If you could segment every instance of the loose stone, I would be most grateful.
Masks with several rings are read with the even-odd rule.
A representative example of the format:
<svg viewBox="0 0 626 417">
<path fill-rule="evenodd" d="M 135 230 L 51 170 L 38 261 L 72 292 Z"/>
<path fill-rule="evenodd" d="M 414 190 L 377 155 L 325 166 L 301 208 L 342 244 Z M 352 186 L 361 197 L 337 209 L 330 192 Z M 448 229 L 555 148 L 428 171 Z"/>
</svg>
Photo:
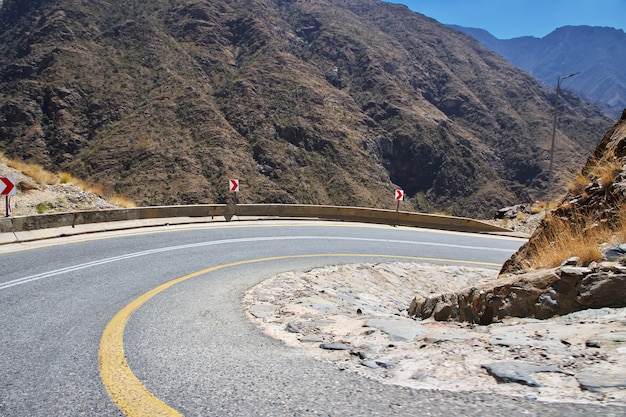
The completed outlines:
<svg viewBox="0 0 626 417">
<path fill-rule="evenodd" d="M 352 349 L 352 347 L 342 343 L 324 343 L 320 345 L 320 348 L 327 350 L 348 350 Z"/>
<path fill-rule="evenodd" d="M 290 322 L 286 325 L 286 330 L 291 333 L 302 333 L 302 332 L 294 323 Z"/>
</svg>

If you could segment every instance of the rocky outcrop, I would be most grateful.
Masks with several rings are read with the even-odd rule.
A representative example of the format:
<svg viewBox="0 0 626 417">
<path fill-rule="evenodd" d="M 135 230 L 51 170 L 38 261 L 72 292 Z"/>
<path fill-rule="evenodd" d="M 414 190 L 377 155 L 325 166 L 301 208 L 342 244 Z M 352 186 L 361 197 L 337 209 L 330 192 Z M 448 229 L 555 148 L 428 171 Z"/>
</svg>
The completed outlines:
<svg viewBox="0 0 626 417">
<path fill-rule="evenodd" d="M 520 275 L 513 275 L 482 286 L 468 288 L 460 292 L 443 294 L 426 298 L 414 298 L 408 310 L 409 315 L 425 319 L 432 317 L 437 321 L 458 320 L 486 325 L 505 317 L 530 317 L 542 319 L 591 308 L 618 307 L 626 307 L 626 267 L 621 264 L 604 262 L 586 267 L 581 267 L 565 265 L 557 268 Z"/>
<path fill-rule="evenodd" d="M 424 295 L 457 291 L 464 287 L 499 281 L 496 271 L 476 268 L 395 262 L 386 264 L 326 266 L 303 273 L 288 272 L 272 277 L 249 290 L 242 301 L 243 308 L 248 311 L 250 319 L 268 335 L 277 338 L 309 355 L 330 363 L 344 371 L 363 375 L 386 384 L 397 384 L 417 389 L 470 391 L 475 398 L 482 392 L 491 396 L 512 395 L 534 400 L 626 404 L 626 308 L 589 309 L 544 320 L 510 318 L 485 326 L 457 322 L 415 321 L 405 315 L 410 293 Z"/>
</svg>

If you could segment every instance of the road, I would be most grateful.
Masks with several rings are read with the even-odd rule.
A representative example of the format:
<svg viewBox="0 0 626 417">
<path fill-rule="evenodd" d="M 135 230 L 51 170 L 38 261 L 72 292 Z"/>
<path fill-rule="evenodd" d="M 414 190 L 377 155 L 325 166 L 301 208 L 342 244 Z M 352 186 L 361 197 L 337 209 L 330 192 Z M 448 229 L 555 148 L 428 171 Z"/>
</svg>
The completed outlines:
<svg viewBox="0 0 626 417">
<path fill-rule="evenodd" d="M 381 226 L 323 222 L 282 222 L 253 222 L 147 229 L 87 236 L 0 247 L 0 344 L 0 416 L 109 416 L 128 415 L 243 416 L 504 415 L 624 415 L 624 409 L 591 405 L 548 404 L 511 398 L 493 398 L 483 395 L 420 391 L 376 383 L 315 360 L 266 336 L 246 319 L 240 303 L 243 293 L 256 283 L 276 273 L 289 270 L 303 271 L 321 265 L 358 262 L 417 261 L 460 263 L 496 268 L 524 242 L 518 239 Z"/>
</svg>

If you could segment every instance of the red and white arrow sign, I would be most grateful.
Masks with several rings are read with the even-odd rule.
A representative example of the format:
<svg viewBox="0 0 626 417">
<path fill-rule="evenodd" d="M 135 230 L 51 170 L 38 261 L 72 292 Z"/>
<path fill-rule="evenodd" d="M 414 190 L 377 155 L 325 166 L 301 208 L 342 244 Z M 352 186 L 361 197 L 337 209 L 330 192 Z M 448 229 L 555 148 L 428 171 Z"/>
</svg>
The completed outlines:
<svg viewBox="0 0 626 417">
<path fill-rule="evenodd" d="M 396 189 L 395 192 L 395 200 L 399 201 L 403 201 L 404 199 L 404 191 L 401 189 Z"/>
<path fill-rule="evenodd" d="M 15 195 L 16 193 L 15 181 L 13 178 L 7 177 L 0 177 L 0 195 L 6 195 L 4 196 Z"/>
<path fill-rule="evenodd" d="M 239 192 L 239 179 L 230 179 L 229 182 L 229 188 L 230 192 Z"/>
</svg>

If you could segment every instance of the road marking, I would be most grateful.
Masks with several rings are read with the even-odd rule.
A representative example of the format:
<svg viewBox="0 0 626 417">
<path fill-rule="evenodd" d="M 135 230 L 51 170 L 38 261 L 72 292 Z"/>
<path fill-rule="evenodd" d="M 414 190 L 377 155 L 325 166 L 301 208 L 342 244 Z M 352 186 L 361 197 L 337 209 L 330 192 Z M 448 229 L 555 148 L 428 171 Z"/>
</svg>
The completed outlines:
<svg viewBox="0 0 626 417">
<path fill-rule="evenodd" d="M 178 417 L 183 415 L 158 398 L 145 387 L 134 374 L 127 363 L 124 351 L 123 335 L 126 326 L 133 313 L 152 298 L 175 285 L 196 277 L 223 269 L 238 266 L 255 263 L 303 258 L 330 257 L 353 257 L 386 258 L 421 261 L 434 261 L 439 262 L 490 265 L 496 264 L 432 258 L 377 254 L 308 254 L 271 257 L 239 261 L 207 268 L 169 281 L 147 292 L 134 300 L 117 313 L 107 325 L 101 338 L 99 353 L 99 364 L 102 381 L 109 395 L 121 411 L 130 417 L 158 416 L 171 417 Z"/>
<path fill-rule="evenodd" d="M 0 244 L 0 254 L 11 253 L 43 248 L 115 238 L 185 231 L 208 230 L 235 228 L 256 228 L 289 227 L 331 227 L 354 228 L 376 228 L 389 230 L 391 226 L 386 225 L 363 223 L 350 223 L 327 221 L 316 221 L 310 222 L 298 221 L 286 223 L 274 224 L 269 220 L 262 220 L 263 225 L 251 220 L 249 224 L 235 224 L 231 223 L 226 225 L 211 223 L 181 224 L 137 227 L 131 232 L 121 229 L 84 233 L 98 236 L 92 237 L 82 237 L 78 234 L 53 238 L 50 240 L 58 240 L 50 243 L 39 243 L 35 241 L 19 242 L 5 245 L 8 247 L 16 245 L 25 245 L 17 248 L 5 249 Z M 475 238 L 519 241 L 528 239 L 518 237 L 450 231 L 415 227 L 398 226 L 393 229 L 412 232 L 443 234 L 470 235 Z M 146 229 L 159 229 L 157 230 L 144 230 Z"/>
<path fill-rule="evenodd" d="M 262 237 L 230 239 L 202 242 L 153 249 L 121 255 L 76 265 L 12 280 L 0 284 L 0 290 L 64 274 L 105 264 L 169 251 L 184 250 L 201 247 L 226 244 L 233 244 L 255 242 L 290 240 L 324 240 L 328 241 L 332 240 L 386 243 L 409 245 L 443 247 L 453 249 L 466 249 L 484 251 L 501 252 L 512 253 L 513 251 L 509 249 L 439 243 L 418 241 L 412 241 L 385 239 L 379 239 L 348 237 L 326 236 L 276 236 L 274 237 Z M 494 266 L 502 266 L 499 264 L 488 264 Z M 463 261 L 469 264 L 474 264 L 470 261 Z M 488 263 L 479 262 L 483 265 L 487 265 Z"/>
</svg>

